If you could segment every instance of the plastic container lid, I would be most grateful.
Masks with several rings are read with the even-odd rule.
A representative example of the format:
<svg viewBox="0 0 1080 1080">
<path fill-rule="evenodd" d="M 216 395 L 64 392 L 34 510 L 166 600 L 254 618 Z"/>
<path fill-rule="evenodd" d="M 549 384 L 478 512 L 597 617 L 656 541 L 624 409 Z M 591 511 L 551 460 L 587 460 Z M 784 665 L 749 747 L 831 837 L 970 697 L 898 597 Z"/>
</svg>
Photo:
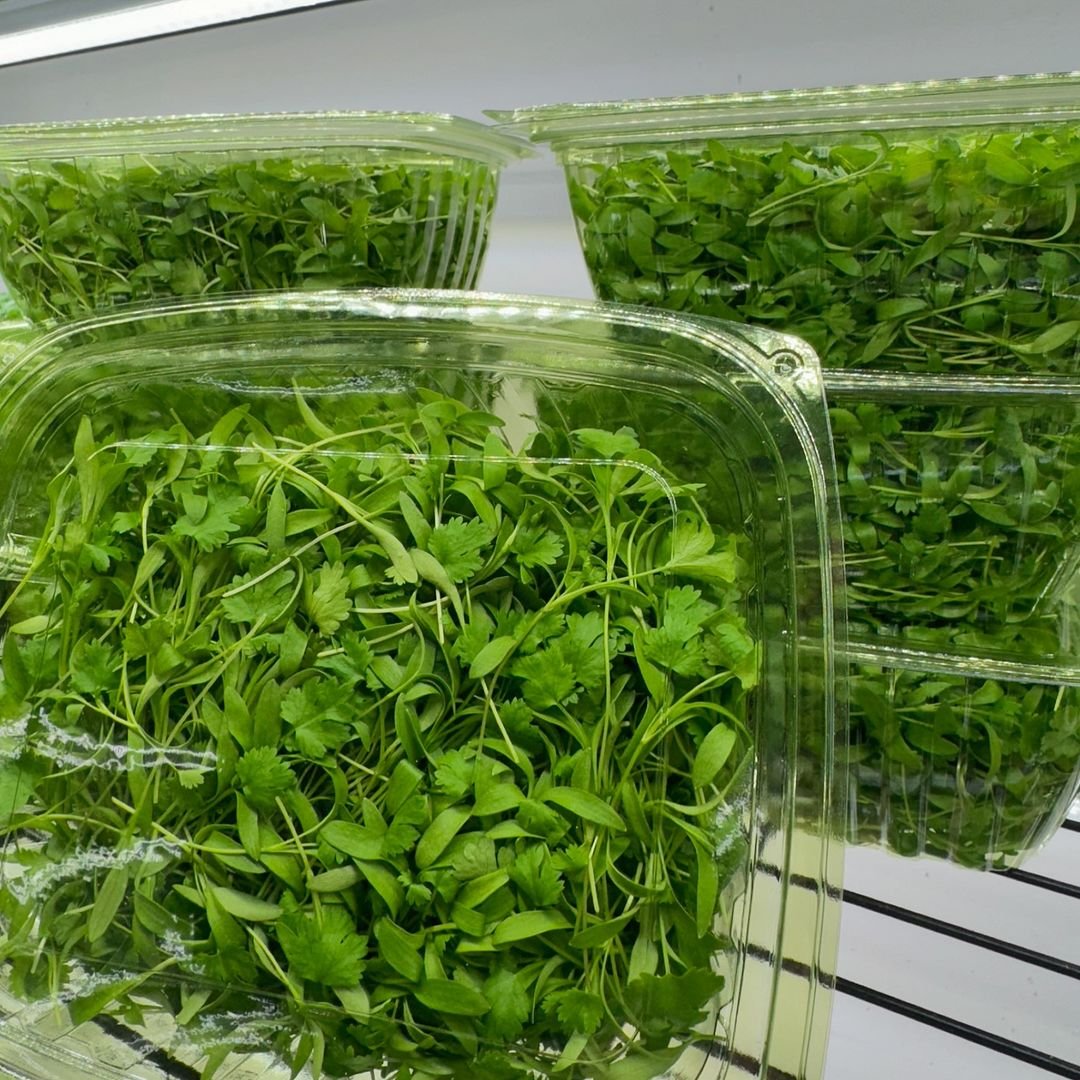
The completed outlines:
<svg viewBox="0 0 1080 1080">
<path fill-rule="evenodd" d="M 503 131 L 526 135 L 534 141 L 550 143 L 557 152 L 615 144 L 811 132 L 852 131 L 864 126 L 872 129 L 1010 124 L 1080 117 L 1080 73 L 1074 72 L 739 93 L 577 104 L 567 103 L 506 110 L 486 110 Z"/>
<path fill-rule="evenodd" d="M 0 164 L 34 158 L 101 156 L 130 153 L 149 155 L 218 150 L 232 152 L 361 147 L 422 150 L 436 154 L 473 158 L 494 165 L 504 165 L 533 153 L 526 143 L 482 123 L 445 114 L 372 111 L 329 111 L 305 113 L 256 114 L 204 114 L 39 123 L 0 126 Z"/>
<path fill-rule="evenodd" d="M 0 373 L 0 443 L 11 466 L 0 480 L 0 531 L 8 537 L 0 591 L 5 856 L 0 911 L 6 934 L 0 1061 L 40 1075 L 139 1077 L 179 1062 L 277 1076 L 282 1058 L 327 1074 L 555 1067 L 565 1076 L 821 1077 L 836 949 L 844 791 L 833 775 L 837 726 L 834 663 L 844 632 L 834 605 L 835 497 L 820 369 L 804 344 L 772 332 L 627 308 L 453 293 L 276 294 L 113 313 L 47 334 Z"/>
</svg>

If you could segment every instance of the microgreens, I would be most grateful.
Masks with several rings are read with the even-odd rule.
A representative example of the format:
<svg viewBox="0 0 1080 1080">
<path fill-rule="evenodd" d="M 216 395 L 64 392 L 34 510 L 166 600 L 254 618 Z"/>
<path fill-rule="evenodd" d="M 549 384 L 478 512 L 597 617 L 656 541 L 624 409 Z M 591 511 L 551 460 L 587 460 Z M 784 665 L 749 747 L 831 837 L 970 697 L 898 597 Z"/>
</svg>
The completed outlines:
<svg viewBox="0 0 1080 1080">
<path fill-rule="evenodd" d="M 75 965 L 109 976 L 70 1002 L 76 1020 L 107 1012 L 137 1024 L 151 999 L 188 1027 L 251 1011 L 251 1000 L 275 1003 L 271 1045 L 292 1069 L 339 1077 L 371 1069 L 397 1076 L 635 1078 L 663 1072 L 694 1038 L 711 1038 L 745 844 L 740 804 L 752 754 L 746 694 L 757 678 L 757 648 L 744 620 L 745 542 L 711 528 L 696 495 L 629 431 L 540 427 L 524 451 L 511 450 L 497 418 L 435 391 L 355 409 L 296 397 L 292 422 L 267 426 L 245 405 L 200 428 L 146 428 L 120 411 L 78 424 L 71 462 L 48 485 L 50 516 L 28 573 L 5 600 L 0 703 L 9 752 L 0 772 L 8 883 L 0 898 L 12 988 L 28 998 L 63 990 Z M 226 1051 L 211 1051 L 207 1076 Z"/>
<path fill-rule="evenodd" d="M 797 334 L 813 344 L 826 367 L 907 374 L 903 389 L 888 401 L 848 393 L 830 398 L 845 521 L 851 628 L 888 646 L 899 638 L 924 648 L 1049 660 L 1063 651 L 1063 594 L 1080 534 L 1080 413 L 1074 399 L 929 398 L 919 390 L 939 375 L 1073 374 L 1080 340 L 1080 223 L 1076 216 L 1076 185 L 1080 177 L 1080 124 L 1032 124 L 1015 131 L 958 129 L 765 140 L 736 140 L 635 147 L 606 162 L 593 162 L 579 149 L 568 166 L 572 202 L 592 278 L 600 297 L 760 323 Z M 904 852 L 928 850 L 974 865 L 1021 855 L 1077 781 L 1080 712 L 1073 693 L 957 676 L 948 678 L 859 667 L 852 715 L 863 838 L 883 828 Z M 926 724 L 948 734 L 929 739 Z"/>
<path fill-rule="evenodd" d="M 468 204 L 491 207 L 496 182 L 492 169 L 438 161 L 378 161 L 344 152 L 315 158 L 278 156 L 238 161 L 213 153 L 36 160 L 27 167 L 7 166 L 0 184 L 0 272 L 25 313 L 35 320 L 76 316 L 132 300 L 281 288 L 329 288 L 345 286 L 472 286 L 486 241 L 487 212 L 464 213 Z"/>
</svg>

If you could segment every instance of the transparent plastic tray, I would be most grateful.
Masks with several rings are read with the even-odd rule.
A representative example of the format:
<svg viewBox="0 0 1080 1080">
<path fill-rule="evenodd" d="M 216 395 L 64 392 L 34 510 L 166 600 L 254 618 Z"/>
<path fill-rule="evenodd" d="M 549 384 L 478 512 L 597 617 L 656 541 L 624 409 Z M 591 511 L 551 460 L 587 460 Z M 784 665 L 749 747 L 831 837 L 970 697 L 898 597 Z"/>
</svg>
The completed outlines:
<svg viewBox="0 0 1080 1080">
<path fill-rule="evenodd" d="M 0 600 L 3 992 L 0 1062 L 25 1074 L 55 1077 L 282 1076 L 305 1066 L 318 1075 L 641 1077 L 821 1077 L 836 951 L 844 791 L 836 774 L 836 662 L 844 637 L 834 606 L 835 494 L 820 372 L 809 349 L 780 334 L 635 310 L 511 298 L 394 292 L 276 295 L 115 314 L 53 332 L 0 373 L 0 444 L 12 466 L 0 479 L 0 530 L 6 536 Z"/>
<path fill-rule="evenodd" d="M 169 117 L 0 127 L 0 274 L 22 310 L 35 321 L 78 316 L 128 301 L 271 289 L 402 286 L 471 288 L 482 265 L 501 167 L 530 150 L 523 142 L 464 119 L 427 113 L 339 113 Z"/>
<path fill-rule="evenodd" d="M 943 650 L 977 696 L 983 654 L 1004 657 L 1014 668 L 1051 663 L 1066 682 L 1075 666 L 1076 506 L 1080 431 L 1075 384 L 1080 338 L 1080 236 L 1075 185 L 1080 176 L 1080 75 L 1066 74 L 804 90 L 538 108 L 493 114 L 510 130 L 550 144 L 566 168 L 573 210 L 594 286 L 602 298 L 754 322 L 799 335 L 814 346 L 826 369 L 845 524 L 846 565 L 853 630 L 882 648 Z M 1015 865 L 1061 822 L 1060 800 L 1034 797 L 1041 787 L 994 787 L 1004 814 L 1012 806 L 1031 828 L 1003 833 L 988 826 L 979 851 L 977 815 L 961 826 L 967 772 L 939 768 L 928 749 L 915 749 L 940 786 L 958 797 L 948 829 L 965 837 L 953 855 L 969 866 Z M 1079 721 L 1074 710 L 1050 694 L 1038 704 L 1039 721 L 1071 734 L 1046 751 L 1061 789 L 1077 783 L 1071 754 Z M 1046 763 L 1015 723 L 1008 707 L 968 702 L 1014 755 L 1033 754 L 1032 767 Z M 896 843 L 887 821 L 873 828 L 871 803 L 862 803 L 857 840 L 878 836 L 904 853 L 949 854 L 949 841 Z M 871 738 L 853 788 L 892 765 Z M 941 702 L 932 693 L 919 707 L 956 711 L 963 697 L 953 686 Z M 911 835 L 928 836 L 939 828 L 917 818 L 925 803 L 914 802 Z M 867 735 L 863 714 L 855 710 L 853 739 Z"/>
<path fill-rule="evenodd" d="M 959 657 L 916 641 L 906 648 L 875 646 L 874 641 L 854 634 L 849 655 L 851 743 L 852 836 L 861 842 L 882 844 L 903 856 L 930 855 L 975 869 L 998 870 L 1016 867 L 1049 840 L 1064 820 L 1080 787 L 1080 675 L 1075 668 L 1018 661 L 991 654 Z"/>
</svg>

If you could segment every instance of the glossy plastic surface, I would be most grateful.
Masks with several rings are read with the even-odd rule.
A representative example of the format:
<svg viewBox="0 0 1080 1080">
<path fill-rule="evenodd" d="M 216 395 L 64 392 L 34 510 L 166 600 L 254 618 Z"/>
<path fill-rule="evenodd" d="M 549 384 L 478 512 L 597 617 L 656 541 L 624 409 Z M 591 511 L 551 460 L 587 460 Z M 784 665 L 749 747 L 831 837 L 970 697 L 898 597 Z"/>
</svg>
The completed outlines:
<svg viewBox="0 0 1080 1080">
<path fill-rule="evenodd" d="M 3 602 L 4 1003 L 0 1061 L 27 1074 L 61 1078 L 186 1076 L 191 1065 L 227 1076 L 287 1076 L 285 1063 L 320 1062 L 325 1075 L 507 1074 L 522 1066 L 567 1077 L 821 1077 L 837 931 L 844 795 L 834 776 L 836 656 L 844 635 L 834 609 L 835 496 L 820 371 L 805 345 L 771 332 L 622 308 L 510 298 L 393 292 L 279 295 L 120 313 L 57 331 L 21 354 L 0 377 L 0 441 L 13 466 L 2 478 Z"/>
<path fill-rule="evenodd" d="M 13 126 L 0 129 L 0 273 L 22 310 L 34 320 L 75 317 L 134 300 L 270 289 L 397 286 L 470 288 L 475 282 L 482 262 L 501 167 L 529 151 L 525 144 L 474 122 L 446 116 L 396 113 L 318 113 L 306 114 L 175 117 Z"/>
<path fill-rule="evenodd" d="M 879 839 L 905 854 L 928 853 L 978 867 L 1015 865 L 1036 849 L 1064 817 L 1062 796 L 1080 783 L 1080 721 L 1068 695 L 1041 694 L 1021 717 L 1010 704 L 1047 664 L 1068 684 L 1076 669 L 1078 426 L 1080 236 L 1075 183 L 1080 174 L 1080 76 L 1068 74 L 537 108 L 497 114 L 507 128 L 550 143 L 564 163 L 586 262 L 600 297 L 763 324 L 805 337 L 830 371 L 827 384 L 841 485 L 853 631 L 881 651 L 881 668 L 856 679 L 863 700 L 878 699 L 889 721 L 855 708 L 852 740 L 862 747 L 855 775 L 857 840 Z M 953 686 L 907 673 L 898 696 L 888 686 L 889 652 L 914 646 L 941 654 L 959 681 Z M 904 826 L 897 830 L 887 798 L 900 757 L 909 777 L 933 777 L 933 801 L 920 794 L 922 780 L 903 781 Z M 999 703 L 986 689 L 985 656 L 1005 658 L 1020 679 Z M 996 818 L 972 804 L 973 791 L 995 807 Z"/>
</svg>

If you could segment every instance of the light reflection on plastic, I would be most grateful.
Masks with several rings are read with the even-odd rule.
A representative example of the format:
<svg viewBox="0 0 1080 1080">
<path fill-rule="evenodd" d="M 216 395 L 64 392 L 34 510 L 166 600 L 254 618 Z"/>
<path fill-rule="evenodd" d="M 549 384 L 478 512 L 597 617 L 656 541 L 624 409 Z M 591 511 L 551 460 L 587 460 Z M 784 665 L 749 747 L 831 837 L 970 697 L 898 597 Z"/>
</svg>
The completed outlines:
<svg viewBox="0 0 1080 1080">
<path fill-rule="evenodd" d="M 219 24 L 324 5 L 333 0 L 161 0 L 155 3 L 148 3 L 0 36 L 0 67 L 8 65 L 149 38 L 162 36 Z"/>
</svg>

